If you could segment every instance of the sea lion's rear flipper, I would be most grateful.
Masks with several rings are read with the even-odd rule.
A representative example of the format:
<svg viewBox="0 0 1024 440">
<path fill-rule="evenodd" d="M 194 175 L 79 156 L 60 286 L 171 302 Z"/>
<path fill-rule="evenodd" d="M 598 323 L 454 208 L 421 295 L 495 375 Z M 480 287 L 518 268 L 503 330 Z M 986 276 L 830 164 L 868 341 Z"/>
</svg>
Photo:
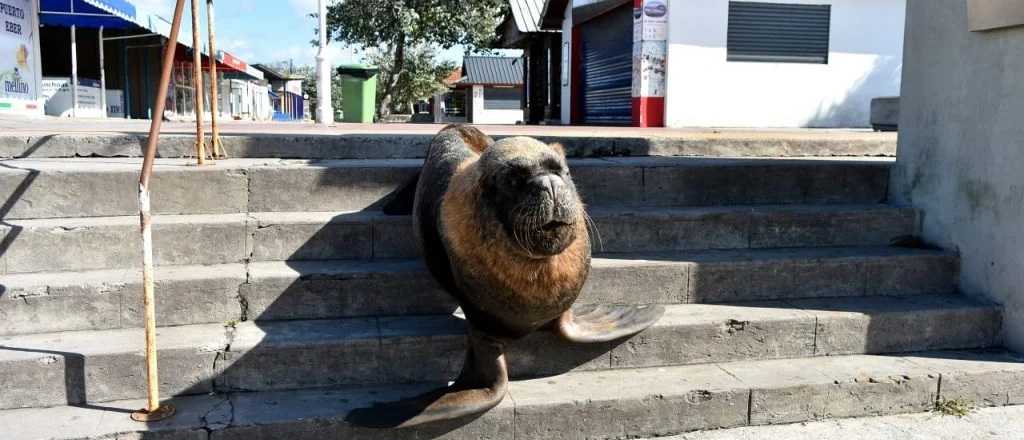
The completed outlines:
<svg viewBox="0 0 1024 440">
<path fill-rule="evenodd" d="M 555 323 L 555 331 L 570 342 L 587 343 L 597 343 L 611 341 L 636 334 L 646 329 L 655 323 L 661 318 L 665 311 L 664 307 L 659 305 L 579 305 L 565 312 Z"/>
<path fill-rule="evenodd" d="M 504 343 L 471 330 L 468 339 L 469 345 L 463 370 L 453 384 L 447 387 L 436 389 L 414 397 L 397 401 L 376 404 L 371 407 L 352 410 L 345 420 L 354 425 L 372 428 L 404 428 L 431 422 L 454 419 L 484 412 L 498 405 L 506 395 L 508 386 L 508 374 L 504 354 Z"/>
</svg>

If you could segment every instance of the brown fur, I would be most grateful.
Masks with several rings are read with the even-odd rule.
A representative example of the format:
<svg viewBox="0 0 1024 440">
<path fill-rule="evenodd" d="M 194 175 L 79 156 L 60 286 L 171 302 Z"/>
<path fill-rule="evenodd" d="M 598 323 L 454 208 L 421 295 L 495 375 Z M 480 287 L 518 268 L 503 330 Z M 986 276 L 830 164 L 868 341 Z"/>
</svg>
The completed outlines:
<svg viewBox="0 0 1024 440">
<path fill-rule="evenodd" d="M 443 128 L 442 131 L 450 129 L 455 129 L 466 144 L 474 151 L 478 154 L 482 153 L 489 145 L 493 144 L 494 140 L 475 127 L 467 125 L 457 124 L 451 124 Z"/>
<path fill-rule="evenodd" d="M 442 203 L 442 226 L 446 240 L 452 251 L 459 259 L 456 265 L 463 271 L 487 280 L 489 285 L 505 288 L 495 290 L 494 295 L 512 295 L 511 297 L 493 298 L 494 301 L 510 308 L 502 314 L 516 316 L 536 316 L 538 326 L 557 317 L 572 305 L 589 272 L 589 240 L 584 220 L 580 219 L 574 224 L 577 229 L 576 240 L 562 253 L 551 257 L 535 258 L 527 255 L 500 230 L 501 226 L 495 221 L 481 221 L 478 206 L 480 168 L 475 157 L 463 162 L 453 177 Z M 489 241 L 484 237 L 495 237 Z"/>
</svg>

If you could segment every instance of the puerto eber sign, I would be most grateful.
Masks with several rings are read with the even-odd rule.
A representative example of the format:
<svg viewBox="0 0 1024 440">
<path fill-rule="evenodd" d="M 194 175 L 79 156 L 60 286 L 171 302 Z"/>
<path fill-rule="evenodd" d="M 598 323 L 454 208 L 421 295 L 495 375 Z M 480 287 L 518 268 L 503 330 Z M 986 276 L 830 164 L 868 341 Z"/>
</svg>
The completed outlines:
<svg viewBox="0 0 1024 440">
<path fill-rule="evenodd" d="M 0 0 L 0 110 L 10 109 L 13 100 L 22 101 L 35 101 L 37 97 L 36 83 L 38 74 L 36 70 L 37 56 L 34 40 L 36 29 L 33 25 L 33 7 L 30 0 Z M 22 102 L 19 106 L 26 105 Z"/>
</svg>

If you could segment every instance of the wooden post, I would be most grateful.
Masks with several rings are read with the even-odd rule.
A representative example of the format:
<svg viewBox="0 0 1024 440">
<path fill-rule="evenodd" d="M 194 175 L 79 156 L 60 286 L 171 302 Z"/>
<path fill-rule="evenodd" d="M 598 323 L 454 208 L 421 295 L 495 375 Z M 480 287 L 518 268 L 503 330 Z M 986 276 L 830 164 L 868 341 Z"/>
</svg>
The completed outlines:
<svg viewBox="0 0 1024 440">
<path fill-rule="evenodd" d="M 191 0 L 193 49 L 193 71 L 194 79 L 193 81 L 195 101 L 196 127 L 196 138 L 195 145 L 198 165 L 205 165 L 206 152 L 205 145 L 205 137 L 203 125 L 204 102 L 205 92 L 202 71 L 201 55 L 200 26 L 198 0 Z"/>
<path fill-rule="evenodd" d="M 173 65 L 185 0 L 177 0 L 171 30 L 164 51 L 161 75 L 155 100 L 153 114 L 140 177 L 138 199 L 140 211 L 140 225 L 143 247 L 143 284 L 148 401 L 147 408 L 132 413 L 131 419 L 142 422 L 151 422 L 165 419 L 176 413 L 173 405 L 160 405 L 156 342 L 156 329 L 152 238 L 149 182 L 151 177 Z"/>
<path fill-rule="evenodd" d="M 212 145 L 212 153 L 214 158 L 225 158 L 226 154 L 224 151 L 219 134 L 218 121 L 217 122 L 219 103 L 219 83 L 217 65 L 217 55 L 215 39 L 215 27 L 214 0 L 207 0 L 208 33 L 210 58 L 209 62 L 211 78 L 211 111 L 212 117 L 211 121 L 212 135 L 211 143 Z"/>
</svg>

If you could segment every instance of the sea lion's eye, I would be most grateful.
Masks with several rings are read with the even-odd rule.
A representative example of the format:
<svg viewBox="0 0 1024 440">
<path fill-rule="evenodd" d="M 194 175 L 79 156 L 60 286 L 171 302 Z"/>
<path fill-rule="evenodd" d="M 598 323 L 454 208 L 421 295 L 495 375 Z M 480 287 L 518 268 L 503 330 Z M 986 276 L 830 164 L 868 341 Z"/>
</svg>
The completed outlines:
<svg viewBox="0 0 1024 440">
<path fill-rule="evenodd" d="M 525 185 L 531 176 L 531 171 L 527 166 L 520 164 L 510 164 L 506 173 L 504 173 L 504 178 L 503 180 L 506 186 L 516 188 L 520 188 Z"/>
<path fill-rule="evenodd" d="M 562 165 L 562 163 L 556 159 L 552 158 L 546 158 L 542 163 L 542 167 L 547 171 L 553 174 L 559 175 L 563 175 L 567 171 L 566 167 Z"/>
</svg>

